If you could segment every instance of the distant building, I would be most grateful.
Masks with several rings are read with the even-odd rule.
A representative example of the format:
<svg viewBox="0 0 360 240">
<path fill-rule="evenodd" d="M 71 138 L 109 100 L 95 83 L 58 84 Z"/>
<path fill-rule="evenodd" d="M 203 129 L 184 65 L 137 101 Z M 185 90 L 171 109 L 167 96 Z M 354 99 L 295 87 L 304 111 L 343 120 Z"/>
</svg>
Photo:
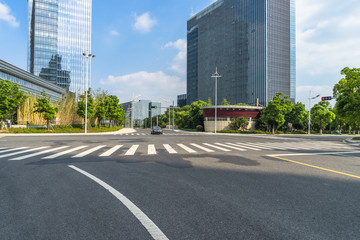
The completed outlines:
<svg viewBox="0 0 360 240">
<path fill-rule="evenodd" d="M 255 124 L 257 120 L 260 116 L 260 114 L 264 107 L 248 106 L 234 106 L 230 105 L 228 106 L 217 106 L 217 131 L 224 130 L 230 130 L 229 124 L 233 118 L 238 118 L 243 117 L 249 120 L 248 130 L 255 130 Z M 215 106 L 206 106 L 200 108 L 203 110 L 204 122 L 205 132 L 215 132 Z"/>
<path fill-rule="evenodd" d="M 139 100 L 138 102 L 134 102 L 133 106 L 134 110 L 133 112 L 134 114 L 133 120 L 142 123 L 143 120 L 150 117 L 150 104 L 151 102 L 152 106 L 156 106 L 156 108 L 151 108 L 151 116 L 153 117 L 159 115 L 161 115 L 161 103 L 157 102 L 153 102 L 150 100 Z M 128 102 L 120 104 L 124 107 L 123 108 L 127 119 L 131 119 L 131 113 L 132 115 L 131 106 L 131 102 Z"/>
<path fill-rule="evenodd" d="M 183 95 L 178 95 L 177 98 L 177 106 L 182 107 L 186 105 L 187 105 L 187 94 L 181 94 Z"/>
<path fill-rule="evenodd" d="M 225 97 L 231 104 L 244 103 L 253 105 L 258 97 L 261 105 L 266 106 L 268 102 L 278 91 L 290 96 L 291 101 L 295 101 L 296 76 L 295 21 L 295 0 L 219 0 L 190 18 L 187 23 L 187 104 L 200 100 L 207 101 L 209 97 L 215 102 L 215 80 L 211 77 L 217 66 L 219 75 L 223 76 L 218 79 L 218 105 Z"/>
<path fill-rule="evenodd" d="M 0 79 L 8 80 L 19 85 L 21 90 L 22 90 L 26 93 L 29 93 L 40 97 L 43 91 L 50 96 L 52 101 L 56 101 L 60 99 L 64 93 L 64 89 L 43 79 L 28 72 L 15 66 L 8 63 L 0 59 Z"/>
<path fill-rule="evenodd" d="M 86 52 L 91 53 L 91 35 L 92 13 L 92 0 L 75 0 L 71 1 L 65 0 L 28 0 L 28 71 L 47 80 L 73 92 L 83 93 L 85 88 L 91 87 L 91 67 L 88 66 L 88 60 L 81 55 Z M 86 87 L 84 85 L 89 79 L 89 83 Z"/>
</svg>

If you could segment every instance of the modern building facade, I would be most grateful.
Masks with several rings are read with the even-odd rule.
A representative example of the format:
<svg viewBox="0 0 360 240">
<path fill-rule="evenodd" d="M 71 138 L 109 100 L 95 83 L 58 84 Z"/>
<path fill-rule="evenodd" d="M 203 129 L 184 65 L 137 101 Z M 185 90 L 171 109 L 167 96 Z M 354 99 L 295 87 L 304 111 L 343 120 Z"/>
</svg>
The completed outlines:
<svg viewBox="0 0 360 240">
<path fill-rule="evenodd" d="M 218 81 L 218 104 L 225 98 L 232 104 L 240 103 L 255 104 L 258 97 L 260 104 L 266 106 L 268 101 L 278 92 L 282 92 L 295 102 L 296 73 L 295 14 L 295 0 L 219 0 L 214 3 L 188 20 L 187 33 L 187 104 L 200 100 L 207 101 L 210 97 L 214 103 L 215 97 L 215 79 L 210 76 L 215 73 L 216 66 L 221 77 Z"/>
<path fill-rule="evenodd" d="M 159 102 L 153 102 L 150 100 L 140 100 L 138 101 L 133 103 L 133 112 L 134 116 L 133 119 L 134 121 L 138 121 L 142 123 L 143 120 L 150 117 L 150 113 L 152 117 L 154 117 L 160 115 L 161 115 L 161 103 Z M 132 106 L 131 102 L 127 102 L 121 104 L 123 107 L 127 119 L 132 119 L 132 115 L 131 117 L 132 111 Z M 150 108 L 150 103 L 151 105 L 152 106 L 156 106 L 156 108 Z"/>
<path fill-rule="evenodd" d="M 0 79 L 8 80 L 19 85 L 21 90 L 22 90 L 26 93 L 33 94 L 31 95 L 41 96 L 41 93 L 44 92 L 49 96 L 50 96 L 52 101 L 56 101 L 60 99 L 64 93 L 64 89 L 43 79 L 28 72 L 15 66 L 8 63 L 0 59 Z"/>
<path fill-rule="evenodd" d="M 177 98 L 177 105 L 178 107 L 182 107 L 186 105 L 187 105 L 187 94 L 180 94 L 182 95 L 178 95 Z"/>
<path fill-rule="evenodd" d="M 28 71 L 54 84 L 56 84 L 72 92 L 77 92 L 82 93 L 86 89 L 91 86 L 91 72 L 89 60 L 83 57 L 82 53 L 91 53 L 91 35 L 92 13 L 92 0 L 28 0 Z"/>
</svg>

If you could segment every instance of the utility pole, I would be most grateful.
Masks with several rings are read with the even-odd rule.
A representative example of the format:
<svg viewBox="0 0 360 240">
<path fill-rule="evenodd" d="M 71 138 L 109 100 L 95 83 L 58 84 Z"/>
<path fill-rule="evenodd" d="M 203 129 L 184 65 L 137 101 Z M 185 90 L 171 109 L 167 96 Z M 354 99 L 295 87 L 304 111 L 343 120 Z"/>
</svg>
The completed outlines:
<svg viewBox="0 0 360 240">
<path fill-rule="evenodd" d="M 222 76 L 218 74 L 217 70 L 217 66 L 216 68 L 216 72 L 210 77 L 215 78 L 215 135 L 217 132 L 217 82 L 218 78 L 221 78 Z"/>
<path fill-rule="evenodd" d="M 320 96 L 321 95 L 319 95 L 312 97 L 311 96 L 311 92 L 310 90 L 309 97 L 309 111 L 308 126 L 308 132 L 309 136 L 311 133 L 311 100 L 314 99 L 315 99 Z"/>
<path fill-rule="evenodd" d="M 87 72 L 88 78 L 84 81 L 85 99 L 85 134 L 87 134 L 87 108 L 88 102 L 87 98 L 88 92 L 88 87 L 89 81 L 91 85 L 91 60 L 96 56 L 94 55 L 85 53 L 81 54 L 88 60 L 87 68 Z"/>
<path fill-rule="evenodd" d="M 172 127 L 174 132 L 174 123 L 175 115 L 175 111 L 174 100 L 173 103 L 173 125 L 172 123 L 173 126 Z"/>
</svg>

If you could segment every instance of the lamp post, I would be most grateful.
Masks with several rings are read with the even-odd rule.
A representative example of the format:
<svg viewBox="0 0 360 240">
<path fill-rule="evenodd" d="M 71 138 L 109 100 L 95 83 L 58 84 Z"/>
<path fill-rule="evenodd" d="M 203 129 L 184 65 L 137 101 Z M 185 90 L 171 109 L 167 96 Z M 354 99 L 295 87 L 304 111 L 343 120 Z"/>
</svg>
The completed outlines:
<svg viewBox="0 0 360 240">
<path fill-rule="evenodd" d="M 215 135 L 217 132 L 217 82 L 218 78 L 221 78 L 222 76 L 218 74 L 217 70 L 217 66 L 216 68 L 216 72 L 210 77 L 215 78 Z"/>
<path fill-rule="evenodd" d="M 169 99 L 167 100 L 163 98 L 162 100 L 167 103 L 169 103 L 169 131 L 170 129 L 170 125 L 171 125 L 170 121 L 171 115 L 170 116 L 171 112 L 170 114 L 171 110 L 170 112 L 171 107 L 170 109 L 171 100 Z"/>
<path fill-rule="evenodd" d="M 311 96 L 311 92 L 310 90 L 309 99 L 309 112 L 308 127 L 308 133 L 310 136 L 311 132 L 311 128 L 310 130 L 311 126 L 311 100 L 314 99 L 315 99 L 320 96 L 321 95 L 319 95 L 312 97 Z"/>
<path fill-rule="evenodd" d="M 85 134 L 87 134 L 87 103 L 88 87 L 89 81 L 91 85 L 91 75 L 90 77 L 91 71 L 91 60 L 96 56 L 91 54 L 85 53 L 81 54 L 89 61 L 87 65 L 87 71 L 88 77 L 85 81 L 84 83 L 85 93 Z M 85 83 L 86 81 L 86 85 Z"/>
</svg>

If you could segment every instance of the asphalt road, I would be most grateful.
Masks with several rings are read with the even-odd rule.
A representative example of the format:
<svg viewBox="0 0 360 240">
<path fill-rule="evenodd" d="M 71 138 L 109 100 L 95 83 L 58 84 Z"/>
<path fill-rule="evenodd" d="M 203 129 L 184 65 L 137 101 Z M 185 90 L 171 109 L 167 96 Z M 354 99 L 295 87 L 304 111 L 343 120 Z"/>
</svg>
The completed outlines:
<svg viewBox="0 0 360 240">
<path fill-rule="evenodd" d="M 151 136 L 148 130 L 140 130 L 132 135 L 66 136 L 28 136 L 0 137 L 0 235 L 0 239 L 172 239 L 360 239 L 360 144 L 343 143 L 345 136 L 286 136 L 232 135 L 166 132 L 161 136 Z"/>
</svg>

